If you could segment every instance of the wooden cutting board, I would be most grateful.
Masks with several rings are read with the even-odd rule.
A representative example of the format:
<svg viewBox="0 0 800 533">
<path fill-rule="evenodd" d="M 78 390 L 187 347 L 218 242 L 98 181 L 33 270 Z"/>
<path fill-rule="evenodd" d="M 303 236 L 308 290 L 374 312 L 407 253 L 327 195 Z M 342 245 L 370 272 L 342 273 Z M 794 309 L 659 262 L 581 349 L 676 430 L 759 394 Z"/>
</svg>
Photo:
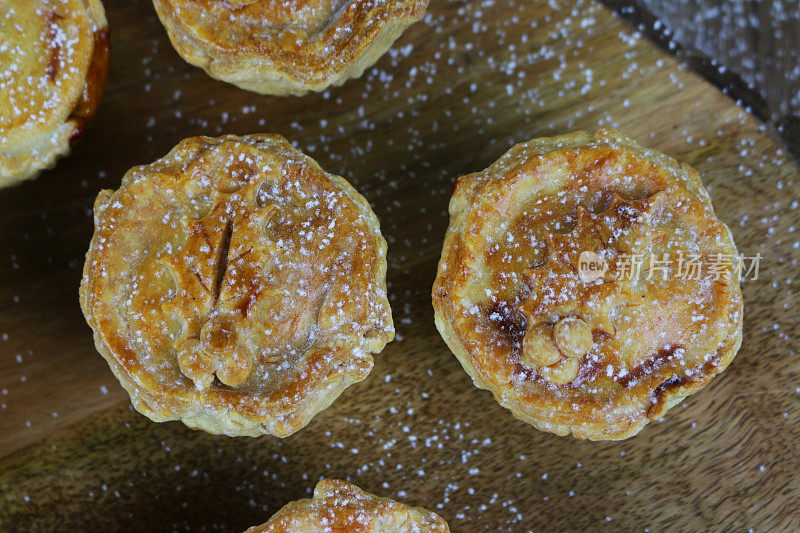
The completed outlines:
<svg viewBox="0 0 800 533">
<path fill-rule="evenodd" d="M 107 1 L 113 48 L 109 81 L 98 119 L 73 155 L 35 181 L 0 193 L 0 530 L 240 530 L 265 520 L 286 501 L 306 496 L 320 477 L 346 478 L 367 490 L 441 512 L 455 531 L 517 531 L 559 529 L 798 529 L 800 496 L 799 322 L 800 190 L 797 171 L 759 123 L 728 98 L 652 46 L 594 1 L 432 1 L 429 10 L 363 78 L 327 92 L 300 98 L 263 97 L 214 80 L 182 61 L 172 49 L 149 1 Z M 514 143 L 534 137 L 610 125 L 699 169 L 713 197 L 718 215 L 730 225 L 742 253 L 763 255 L 759 280 L 745 282 L 746 321 L 742 349 L 726 373 L 633 439 L 618 443 L 593 443 L 551 436 L 518 421 L 473 385 L 435 331 L 429 294 L 447 221 L 446 209 L 453 182 L 460 175 L 486 167 Z M 184 136 L 275 131 L 290 139 L 328 170 L 347 177 L 375 207 L 389 244 L 389 285 L 399 337 L 378 358 L 373 372 L 292 438 L 228 438 L 191 431 L 179 423 L 154 424 L 136 413 L 93 345 L 76 299 L 81 267 L 92 229 L 91 202 L 100 189 L 116 187 L 127 168 L 159 158 Z"/>
</svg>

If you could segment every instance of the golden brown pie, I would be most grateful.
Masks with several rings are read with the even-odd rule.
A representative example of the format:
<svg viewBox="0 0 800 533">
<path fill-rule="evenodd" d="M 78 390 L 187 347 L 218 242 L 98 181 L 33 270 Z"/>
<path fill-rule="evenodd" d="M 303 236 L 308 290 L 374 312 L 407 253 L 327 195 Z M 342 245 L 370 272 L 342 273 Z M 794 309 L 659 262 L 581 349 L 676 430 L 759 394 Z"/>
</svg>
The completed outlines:
<svg viewBox="0 0 800 533">
<path fill-rule="evenodd" d="M 0 187 L 11 185 L 37 176 L 41 170 L 52 167 L 60 156 L 67 154 L 93 118 L 104 88 L 109 54 L 108 29 L 102 5 L 99 0 L 64 0 L 56 3 L 37 0 L 7 0 L 0 4 Z"/>
<path fill-rule="evenodd" d="M 429 0 L 153 0 L 157 12 L 176 50 L 189 63 L 202 68 L 213 77 L 262 94 L 285 95 L 324 90 L 331 85 L 340 85 L 348 79 L 358 77 L 381 56 L 409 25 L 417 21 L 424 13 Z"/>
<path fill-rule="evenodd" d="M 244 533 L 314 533 L 337 532 L 361 533 L 449 533 L 448 524 L 436 514 L 423 508 L 413 507 L 385 498 L 374 496 L 349 483 L 338 480 L 326 479 L 319 482 L 315 488 L 313 498 L 290 502 L 283 507 L 264 524 L 250 528 Z"/>
<path fill-rule="evenodd" d="M 151 164 L 133 168 L 125 176 L 119 189 L 101 191 L 95 203 L 95 232 L 87 255 L 80 292 L 81 305 L 99 350 L 131 398 L 136 409 L 154 421 L 181 420 L 190 427 L 233 436 L 268 434 L 287 436 L 303 427 L 350 385 L 366 378 L 373 365 L 373 357 L 395 336 L 386 290 L 386 245 L 376 217 L 366 200 L 343 178 L 329 174 L 278 135 L 228 136 L 218 138 L 198 137 L 183 140 L 167 156 Z"/>
<path fill-rule="evenodd" d="M 710 199 L 694 169 L 641 146 L 611 130 L 603 129 L 592 135 L 581 132 L 554 138 L 537 139 L 515 146 L 488 169 L 458 179 L 450 205 L 451 218 L 433 291 L 436 326 L 477 386 L 491 391 L 498 402 L 519 418 L 545 431 L 595 440 L 623 439 L 637 433 L 648 421 L 661 417 L 671 406 L 704 386 L 730 363 L 741 344 L 743 307 L 736 266 L 738 255 L 728 228 L 715 216 Z"/>
</svg>

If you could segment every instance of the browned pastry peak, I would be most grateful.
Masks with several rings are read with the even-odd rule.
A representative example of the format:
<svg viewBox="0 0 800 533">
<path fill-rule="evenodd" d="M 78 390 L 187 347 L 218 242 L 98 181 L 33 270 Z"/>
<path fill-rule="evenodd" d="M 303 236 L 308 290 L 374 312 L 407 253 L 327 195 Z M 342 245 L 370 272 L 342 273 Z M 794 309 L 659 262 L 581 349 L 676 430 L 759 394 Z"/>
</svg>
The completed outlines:
<svg viewBox="0 0 800 533">
<path fill-rule="evenodd" d="M 241 212 L 232 204 L 229 197 L 198 221 L 182 220 L 188 235 L 186 243 L 178 252 L 160 258 L 170 269 L 175 280 L 175 297 L 163 303 L 164 309 L 180 320 L 183 327 L 176 344 L 180 369 L 201 389 L 208 388 L 215 376 L 225 385 L 240 386 L 250 374 L 254 356 L 247 342 L 248 332 L 260 327 L 251 307 L 260 299 L 265 297 L 265 291 L 275 291 L 266 286 L 264 276 L 277 246 L 268 239 L 265 227 L 278 208 L 273 205 L 257 207 L 252 211 Z M 238 193 L 255 198 L 257 182 Z"/>
</svg>

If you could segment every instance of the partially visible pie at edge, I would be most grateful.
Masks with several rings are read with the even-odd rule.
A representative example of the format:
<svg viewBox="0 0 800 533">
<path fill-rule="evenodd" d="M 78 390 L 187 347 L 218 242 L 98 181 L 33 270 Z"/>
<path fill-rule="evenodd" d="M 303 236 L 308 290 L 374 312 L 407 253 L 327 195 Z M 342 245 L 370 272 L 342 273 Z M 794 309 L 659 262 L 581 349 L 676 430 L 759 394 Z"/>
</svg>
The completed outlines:
<svg viewBox="0 0 800 533">
<path fill-rule="evenodd" d="M 277 95 L 299 95 L 311 91 L 321 91 L 332 85 L 340 85 L 349 79 L 360 77 L 363 71 L 378 60 L 407 27 L 421 18 L 429 0 L 155 0 L 154 5 L 175 49 L 187 63 L 203 68 L 210 76 L 259 93 Z"/>
<path fill-rule="evenodd" d="M 437 514 L 420 507 L 412 507 L 389 499 L 376 496 L 366 492 L 354 485 L 341 480 L 325 479 L 316 484 L 312 498 L 293 501 L 283 507 L 264 524 L 250 528 L 244 533 L 320 533 L 336 531 L 355 533 L 449 533 L 448 524 Z"/>
<path fill-rule="evenodd" d="M 450 205 L 450 219 L 433 293 L 436 327 L 478 387 L 490 390 L 497 401 L 519 418 L 545 431 L 595 440 L 618 440 L 638 433 L 649 420 L 661 418 L 668 408 L 700 389 L 729 365 L 742 341 L 743 302 L 736 267 L 739 257 L 729 230 L 717 217 L 696 171 L 606 128 L 593 135 L 581 132 L 518 144 L 487 169 L 458 179 Z M 580 270 L 587 257 L 600 263 L 594 271 Z"/>
<path fill-rule="evenodd" d="M 82 310 L 94 333 L 96 346 L 129 394 L 136 409 L 154 421 L 181 420 L 190 427 L 233 436 L 268 434 L 286 436 L 304 427 L 316 413 L 328 406 L 346 387 L 365 378 L 373 367 L 373 358 L 395 335 L 386 290 L 386 245 L 376 217 L 366 200 L 343 178 L 327 173 L 279 135 L 228 136 L 218 138 L 196 137 L 181 141 L 167 156 L 151 164 L 133 168 L 125 176 L 119 189 L 102 191 L 95 202 L 95 231 L 86 259 L 80 293 Z"/>
<path fill-rule="evenodd" d="M 41 171 L 54 166 L 58 158 L 67 154 L 92 121 L 101 99 L 106 79 L 109 51 L 108 27 L 102 3 L 98 0 L 64 0 L 60 2 L 41 2 L 29 0 L 5 0 L 0 8 L 0 107 L 0 188 L 38 177 Z"/>
</svg>

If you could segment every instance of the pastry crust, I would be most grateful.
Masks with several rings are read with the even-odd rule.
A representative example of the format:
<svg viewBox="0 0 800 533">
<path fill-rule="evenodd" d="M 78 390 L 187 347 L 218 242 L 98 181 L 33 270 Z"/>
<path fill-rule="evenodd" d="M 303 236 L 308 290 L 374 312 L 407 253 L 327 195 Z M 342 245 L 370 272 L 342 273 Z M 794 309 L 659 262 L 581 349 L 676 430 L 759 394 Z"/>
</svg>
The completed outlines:
<svg viewBox="0 0 800 533">
<path fill-rule="evenodd" d="M 0 9 L 0 187 L 12 185 L 24 180 L 35 178 L 42 170 L 53 167 L 59 157 L 67 154 L 93 118 L 100 101 L 105 83 L 109 52 L 108 30 L 103 7 L 99 0 L 66 0 L 56 3 L 26 0 L 9 0 Z"/>
<path fill-rule="evenodd" d="M 102 190 L 95 203 L 95 231 L 86 259 L 80 291 L 81 308 L 94 333 L 96 346 L 128 393 L 136 410 L 155 421 L 181 420 L 190 427 L 233 436 L 288 435 L 304 427 L 316 413 L 326 408 L 348 386 L 365 378 L 373 367 L 373 357 L 395 336 L 386 290 L 386 246 L 377 219 L 366 200 L 344 179 L 324 172 L 317 164 L 278 135 L 227 136 L 218 138 L 196 137 L 183 140 L 165 157 L 149 165 L 135 167 L 126 174 L 118 191 Z"/>
<path fill-rule="evenodd" d="M 350 78 L 357 78 L 382 55 L 407 27 L 421 18 L 429 0 L 267 0 L 153 0 L 157 12 L 177 52 L 189 63 L 202 68 L 213 77 L 255 92 L 276 95 L 300 95 L 310 91 L 320 91 L 332 85 L 340 85 Z"/>
<path fill-rule="evenodd" d="M 338 480 L 326 479 L 319 482 L 315 488 L 313 498 L 303 499 L 286 504 L 264 524 L 250 528 L 244 533 L 315 533 L 336 532 L 365 533 L 449 533 L 448 524 L 436 514 L 423 508 L 413 507 L 385 498 L 374 496 L 349 483 Z"/>
<path fill-rule="evenodd" d="M 458 179 L 450 205 L 450 222 L 433 291 L 436 326 L 477 386 L 491 391 L 497 401 L 519 418 L 542 430 L 594 440 L 618 440 L 637 434 L 648 421 L 662 417 L 668 408 L 700 389 L 731 362 L 742 341 L 743 303 L 735 267 L 738 257 L 730 231 L 715 215 L 709 197 L 694 169 L 643 147 L 612 130 L 603 129 L 592 135 L 580 132 L 558 137 L 537 139 L 517 145 L 486 170 Z M 584 259 L 601 258 L 595 271 L 585 269 Z M 686 271 L 689 257 L 705 269 L 691 271 Z M 718 259 L 719 280 L 707 273 Z"/>
</svg>

